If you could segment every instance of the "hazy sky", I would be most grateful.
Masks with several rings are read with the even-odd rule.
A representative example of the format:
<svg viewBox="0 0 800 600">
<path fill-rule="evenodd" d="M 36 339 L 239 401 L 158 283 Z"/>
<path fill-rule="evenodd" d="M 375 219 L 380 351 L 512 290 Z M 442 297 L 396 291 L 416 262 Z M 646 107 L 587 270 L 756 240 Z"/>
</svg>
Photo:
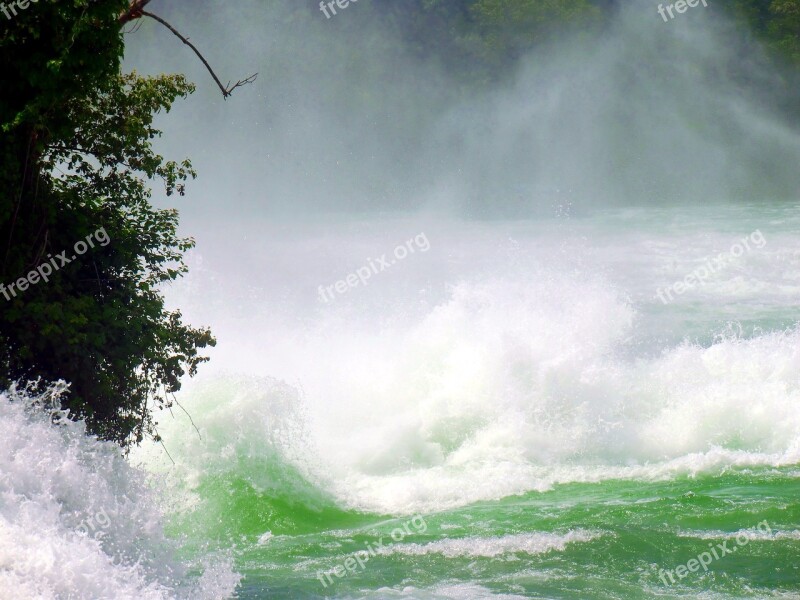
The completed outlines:
<svg viewBox="0 0 800 600">
<path fill-rule="evenodd" d="M 201 174 L 185 198 L 165 201 L 181 208 L 184 224 L 216 224 L 221 220 L 314 219 L 327 213 L 351 214 L 428 211 L 461 217 L 527 218 L 554 214 L 565 206 L 602 207 L 618 204 L 696 203 L 794 195 L 800 186 L 796 164 L 800 156 L 800 138 L 772 114 L 762 94 L 776 101 L 781 82 L 762 64 L 758 48 L 733 39 L 713 6 L 665 23 L 649 5 L 624 9 L 599 39 L 564 39 L 525 58 L 513 77 L 492 89 L 461 94 L 452 78 L 433 62 L 411 57 L 377 17 L 376 8 L 366 0 L 327 20 L 313 2 L 239 0 L 235 2 L 156 0 L 150 6 L 198 45 L 225 83 L 258 72 L 258 80 L 225 101 L 193 53 L 161 25 L 150 21 L 127 39 L 127 67 L 146 72 L 184 72 L 198 85 L 198 92 L 161 122 L 166 134 L 158 149 L 171 158 L 191 157 Z M 735 64 L 737 81 L 728 76 Z"/>
</svg>

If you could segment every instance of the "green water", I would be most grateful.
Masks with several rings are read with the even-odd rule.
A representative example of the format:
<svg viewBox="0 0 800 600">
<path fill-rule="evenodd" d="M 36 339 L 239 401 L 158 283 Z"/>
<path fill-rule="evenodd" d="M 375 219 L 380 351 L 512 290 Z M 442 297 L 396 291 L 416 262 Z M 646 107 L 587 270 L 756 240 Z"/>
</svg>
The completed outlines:
<svg viewBox="0 0 800 600">
<path fill-rule="evenodd" d="M 394 518 L 337 510 L 331 506 L 303 507 L 280 505 L 259 494 L 236 494 L 236 481 L 225 484 L 218 490 L 227 501 L 214 532 L 220 538 L 236 539 L 236 569 L 245 576 L 237 594 L 238 598 L 479 598 L 483 597 L 585 599 L 632 598 L 800 598 L 800 480 L 796 469 L 759 468 L 730 471 L 717 475 L 652 482 L 618 480 L 560 485 L 548 492 L 530 493 L 433 514 Z M 709 550 L 712 543 L 719 557 L 680 578 L 674 570 Z M 344 561 L 361 551 L 362 562 L 351 561 L 347 570 Z M 261 543 L 257 540 L 266 528 L 274 535 Z M 659 577 L 660 569 L 673 571 L 674 585 L 666 573 Z M 342 565 L 330 578 L 320 574 Z M 576 530 L 585 536 L 569 537 Z"/>
<path fill-rule="evenodd" d="M 798 209 L 786 206 L 730 210 L 625 211 L 564 223 L 426 225 L 432 252 L 402 267 L 422 280 L 444 282 L 425 293 L 394 287 L 389 279 L 313 310 L 302 302 L 250 307 L 238 344 L 228 344 L 230 360 L 240 374 L 215 374 L 181 396 L 198 429 L 184 419 L 164 418 L 160 427 L 175 465 L 155 446 L 146 462 L 153 473 L 165 472 L 179 493 L 168 504 L 171 536 L 181 540 L 188 559 L 221 552 L 241 577 L 236 598 L 587 599 L 692 598 L 800 598 L 800 409 L 797 313 L 800 261 L 797 251 Z M 681 280 L 708 257 L 726 252 L 758 229 L 764 242 L 665 306 L 655 292 Z M 393 222 L 377 222 L 330 241 L 362 261 L 361 237 L 402 239 Z M 311 251 L 285 260 L 310 265 L 320 259 Z M 311 249 L 317 231 L 296 234 Z M 264 256 L 282 256 L 279 241 Z"/>
</svg>

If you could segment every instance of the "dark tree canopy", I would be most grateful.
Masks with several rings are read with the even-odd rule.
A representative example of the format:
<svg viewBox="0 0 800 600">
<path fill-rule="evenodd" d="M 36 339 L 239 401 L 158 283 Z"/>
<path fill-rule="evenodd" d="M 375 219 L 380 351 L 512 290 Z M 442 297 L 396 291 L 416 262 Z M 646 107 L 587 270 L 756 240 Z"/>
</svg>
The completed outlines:
<svg viewBox="0 0 800 600">
<path fill-rule="evenodd" d="M 10 284 L 62 252 L 72 255 L 75 244 L 102 228 L 110 242 L 97 245 L 55 271 L 47 282 L 41 281 L 7 300 L 0 295 L 0 336 L 2 380 L 7 384 L 16 379 L 67 380 L 72 385 L 65 403 L 73 415 L 85 418 L 93 432 L 123 444 L 154 434 L 153 408 L 170 404 L 169 394 L 179 389 L 181 375 L 194 373 L 203 359 L 197 350 L 215 343 L 209 331 L 183 325 L 180 313 L 166 311 L 159 285 L 179 277 L 186 269 L 181 257 L 194 241 L 177 237 L 177 212 L 156 209 L 150 204 L 149 181 L 161 181 L 169 195 L 195 174 L 189 162 L 171 162 L 154 153 L 150 143 L 161 133 L 153 127 L 153 116 L 169 109 L 174 101 L 191 93 L 194 87 L 181 76 L 142 77 L 120 73 L 123 42 L 119 16 L 129 8 L 124 0 L 42 0 L 4 24 L 0 38 L 0 150 L 0 283 Z"/>
</svg>

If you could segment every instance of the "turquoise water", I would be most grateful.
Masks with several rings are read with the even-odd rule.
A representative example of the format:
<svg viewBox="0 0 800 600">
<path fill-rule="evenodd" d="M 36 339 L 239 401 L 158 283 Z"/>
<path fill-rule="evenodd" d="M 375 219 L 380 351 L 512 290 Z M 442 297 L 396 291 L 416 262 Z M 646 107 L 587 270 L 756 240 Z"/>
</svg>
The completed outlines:
<svg viewBox="0 0 800 600">
<path fill-rule="evenodd" d="M 112 446 L 87 439 L 79 422 L 54 427 L 19 395 L 0 401 L 0 598 L 395 598 L 477 599 L 800 598 L 800 332 L 797 327 L 800 268 L 798 206 L 777 204 L 609 211 L 535 222 L 470 222 L 420 218 L 310 223 L 285 231 L 262 224 L 239 225 L 250 264 L 238 272 L 223 246 L 193 257 L 192 275 L 168 293 L 192 323 L 213 323 L 219 342 L 208 369 L 177 396 L 181 405 L 157 418 L 164 444 L 146 444 L 125 458 Z M 319 300 L 318 286 L 338 279 L 423 232 L 431 244 L 329 302 Z M 656 295 L 748 236 L 751 248 L 666 305 Z"/>
<path fill-rule="evenodd" d="M 741 469 L 712 477 L 680 478 L 663 482 L 609 481 L 592 484 L 566 484 L 546 493 L 530 493 L 422 517 L 426 526 L 424 534 L 415 526 L 387 552 L 353 565 L 330 580 L 317 574 L 383 539 L 391 543 L 391 532 L 408 520 L 351 514 L 331 515 L 326 529 L 298 535 L 280 534 L 263 544 L 243 545 L 240 565 L 245 578 L 238 595 L 243 598 L 290 597 L 534 598 L 585 598 L 704 597 L 734 598 L 797 597 L 800 593 L 800 543 L 797 469 Z M 660 569 L 671 570 L 724 541 L 728 554 L 710 562 L 707 571 L 690 572 L 668 587 L 660 577 Z M 745 545 L 739 547 L 732 535 L 746 530 Z"/>
<path fill-rule="evenodd" d="M 241 578 L 236 598 L 800 598 L 800 378 L 800 350 L 796 298 L 800 290 L 799 213 L 794 205 L 755 206 L 620 210 L 542 222 L 497 223 L 374 221 L 348 225 L 322 243 L 312 224 L 277 242 L 268 230 L 253 242 L 252 255 L 265 258 L 264 273 L 274 273 L 282 255 L 299 267 L 278 284 L 278 304 L 260 298 L 221 328 L 221 371 L 188 390 L 183 398 L 203 437 L 177 418 L 162 430 L 177 466 L 148 453 L 150 469 L 170 471 L 192 495 L 192 509 L 178 511 L 171 524 L 173 535 L 186 535 L 193 552 L 212 547 L 229 551 Z M 421 231 L 426 232 L 431 251 L 405 259 L 389 272 L 325 305 L 314 297 L 314 284 L 332 279 L 323 256 L 335 255 L 343 273 Z M 750 249 L 665 305 L 656 294 L 748 237 Z M 197 304 L 230 305 L 223 290 Z"/>
<path fill-rule="evenodd" d="M 393 34 L 368 17 L 356 37 L 335 26 L 368 14 L 365 4 L 330 23 L 317 13 L 305 24 L 286 3 L 238 1 L 199 11 L 195 3 L 163 3 L 164 17 L 202 44 L 217 73 L 262 75 L 223 106 L 202 65 L 180 53 L 176 39 L 127 35 L 126 61 L 142 72 L 193 71 L 199 94 L 168 114 L 158 152 L 176 159 L 190 153 L 203 178 L 181 205 L 183 232 L 198 238 L 188 277 L 163 290 L 171 308 L 181 309 L 187 323 L 210 326 L 219 342 L 197 380 L 186 381 L 175 408 L 157 416 L 163 445 L 146 443 L 126 457 L 53 409 L 57 401 L 16 390 L 0 393 L 0 600 L 183 600 L 317 598 L 495 599 L 800 598 L 800 202 L 769 200 L 799 188 L 800 139 L 774 108 L 791 105 L 783 79 L 713 6 L 665 24 L 647 3 L 624 3 L 601 34 L 559 38 L 520 63 L 519 70 L 492 88 L 474 93 L 426 60 L 420 63 L 375 40 Z M 705 271 L 722 254 L 725 266 Z M 372 269 L 385 254 L 388 268 Z"/>
</svg>

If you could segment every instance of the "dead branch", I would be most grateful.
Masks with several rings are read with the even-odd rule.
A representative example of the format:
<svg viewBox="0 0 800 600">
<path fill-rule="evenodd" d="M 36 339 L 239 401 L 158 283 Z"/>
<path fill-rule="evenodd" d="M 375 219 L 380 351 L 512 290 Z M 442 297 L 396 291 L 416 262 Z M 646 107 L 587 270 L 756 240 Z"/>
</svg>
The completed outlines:
<svg viewBox="0 0 800 600">
<path fill-rule="evenodd" d="M 124 31 L 125 34 L 128 35 L 136 33 L 141 28 L 142 22 L 141 20 L 137 20 L 137 21 L 130 30 Z"/>
<path fill-rule="evenodd" d="M 207 61 L 195 46 L 185 37 L 161 17 L 141 9 L 140 14 L 151 18 L 157 21 L 166 27 L 185 44 L 189 46 L 203 63 L 222 92 L 224 98 L 229 97 L 236 88 L 254 82 L 258 74 L 258 72 L 238 82 L 232 86 L 229 83 L 227 87 L 223 85 Z M 139 0 L 139 2 L 147 3 L 150 0 Z"/>
</svg>

